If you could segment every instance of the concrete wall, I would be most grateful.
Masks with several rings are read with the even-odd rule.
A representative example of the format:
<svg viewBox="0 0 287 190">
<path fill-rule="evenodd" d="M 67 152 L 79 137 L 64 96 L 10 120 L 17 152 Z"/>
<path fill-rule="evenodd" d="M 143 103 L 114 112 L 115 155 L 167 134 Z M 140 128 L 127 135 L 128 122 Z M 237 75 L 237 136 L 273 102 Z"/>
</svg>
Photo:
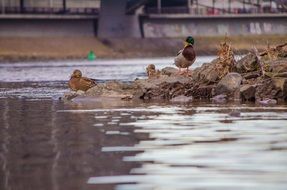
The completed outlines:
<svg viewBox="0 0 287 190">
<path fill-rule="evenodd" d="M 126 10 L 126 4 L 127 0 L 105 0 L 101 2 L 101 9 L 99 17 L 98 36 L 101 38 L 108 38 L 113 37 L 117 38 L 124 37 L 141 37 L 139 19 L 137 15 L 127 15 L 125 14 Z"/>
<path fill-rule="evenodd" d="M 143 22 L 144 36 L 148 38 L 165 37 L 183 37 L 189 35 L 207 36 L 226 35 L 224 34 L 233 35 L 238 35 L 261 34 L 287 34 L 287 16 L 281 17 L 256 17 L 258 18 L 250 17 L 217 17 L 201 18 L 197 17 L 191 18 L 177 18 L 173 19 L 161 18 L 145 18 Z"/>
<path fill-rule="evenodd" d="M 95 19 L 81 19 L 77 20 L 61 19 L 0 19 L 0 37 L 17 36 L 33 37 L 46 36 L 95 36 Z"/>
</svg>

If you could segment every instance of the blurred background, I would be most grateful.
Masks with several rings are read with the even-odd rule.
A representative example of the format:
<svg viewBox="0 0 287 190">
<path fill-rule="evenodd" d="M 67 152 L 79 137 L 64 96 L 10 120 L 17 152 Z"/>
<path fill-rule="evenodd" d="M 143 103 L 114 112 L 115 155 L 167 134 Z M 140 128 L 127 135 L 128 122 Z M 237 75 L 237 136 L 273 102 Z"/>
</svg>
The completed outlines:
<svg viewBox="0 0 287 190">
<path fill-rule="evenodd" d="M 188 35 L 195 36 L 197 53 L 202 55 L 215 54 L 219 42 L 223 40 L 225 35 L 229 37 L 237 53 L 244 53 L 251 48 L 250 44 L 255 45 L 261 50 L 269 44 L 277 44 L 287 39 L 287 0 L 159 0 L 42 0 L 0 0 L 0 59 L 14 59 L 18 60 L 29 59 L 50 59 L 83 58 L 91 50 L 95 51 L 96 55 L 101 58 L 155 57 L 173 56 L 182 45 L 182 40 Z"/>
</svg>

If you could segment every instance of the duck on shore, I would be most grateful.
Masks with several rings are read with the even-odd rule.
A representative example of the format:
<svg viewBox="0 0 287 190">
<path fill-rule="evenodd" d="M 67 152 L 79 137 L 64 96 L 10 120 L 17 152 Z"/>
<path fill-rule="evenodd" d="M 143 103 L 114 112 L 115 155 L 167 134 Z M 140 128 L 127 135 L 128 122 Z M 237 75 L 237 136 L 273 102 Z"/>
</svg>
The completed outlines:
<svg viewBox="0 0 287 190">
<path fill-rule="evenodd" d="M 195 52 L 193 48 L 194 42 L 194 40 L 192 36 L 188 36 L 185 41 L 185 45 L 183 49 L 178 52 L 177 55 L 174 60 L 176 62 L 174 63 L 179 69 L 179 73 L 182 74 L 183 74 L 181 70 L 185 68 L 186 68 L 185 72 L 188 73 L 189 71 L 189 67 L 195 62 L 196 56 Z"/>
<path fill-rule="evenodd" d="M 91 79 L 86 77 L 82 77 L 82 73 L 81 71 L 76 69 L 76 70 L 73 71 L 73 74 L 72 74 L 68 83 L 69 88 L 74 91 L 79 91 L 77 90 L 86 91 L 92 87 L 97 85 L 95 79 Z"/>
<path fill-rule="evenodd" d="M 160 72 L 158 69 L 157 71 L 154 64 L 149 64 L 146 69 L 146 72 L 148 76 L 148 78 L 158 78 L 160 74 Z"/>
</svg>

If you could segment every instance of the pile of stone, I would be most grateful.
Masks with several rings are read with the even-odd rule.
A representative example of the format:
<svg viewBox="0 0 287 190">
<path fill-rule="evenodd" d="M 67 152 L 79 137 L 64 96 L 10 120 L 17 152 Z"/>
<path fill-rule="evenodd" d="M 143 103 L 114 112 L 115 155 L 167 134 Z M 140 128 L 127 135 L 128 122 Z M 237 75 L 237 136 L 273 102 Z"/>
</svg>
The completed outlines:
<svg viewBox="0 0 287 190">
<path fill-rule="evenodd" d="M 81 96 L 98 97 L 108 97 L 119 98 L 124 100 L 139 99 L 165 99 L 173 101 L 190 101 L 193 99 L 209 99 L 218 102 L 227 100 L 254 101 L 260 102 L 263 104 L 272 104 L 287 101 L 287 43 L 273 48 L 269 48 L 264 52 L 260 53 L 255 49 L 237 62 L 233 57 L 233 53 L 228 44 L 222 45 L 224 49 L 225 53 L 220 52 L 218 58 L 209 63 L 205 63 L 201 67 L 194 69 L 191 73 L 187 73 L 183 75 L 179 74 L 178 69 L 171 67 L 167 67 L 159 71 L 152 65 L 147 67 L 147 79 L 137 79 L 129 84 L 116 81 L 112 81 L 97 85 L 86 92 Z M 68 94 L 64 97 L 68 100 L 71 94 Z"/>
</svg>

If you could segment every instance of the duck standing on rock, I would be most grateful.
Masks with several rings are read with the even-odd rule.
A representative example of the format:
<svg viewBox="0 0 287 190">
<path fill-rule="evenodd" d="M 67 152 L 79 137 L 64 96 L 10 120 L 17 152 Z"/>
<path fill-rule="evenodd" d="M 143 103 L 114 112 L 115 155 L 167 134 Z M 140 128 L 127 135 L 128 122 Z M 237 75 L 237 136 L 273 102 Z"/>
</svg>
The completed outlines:
<svg viewBox="0 0 287 190">
<path fill-rule="evenodd" d="M 86 91 L 92 87 L 97 85 L 95 79 L 85 78 L 87 77 L 82 77 L 82 72 L 79 70 L 74 70 L 72 75 L 71 76 L 68 84 L 70 89 L 74 91 L 79 91 L 77 90 Z"/>
<path fill-rule="evenodd" d="M 182 74 L 181 70 L 182 68 L 186 68 L 186 72 L 188 73 L 189 71 L 189 67 L 195 62 L 196 56 L 195 52 L 193 48 L 194 42 L 194 40 L 192 36 L 188 36 L 185 41 L 185 45 L 183 49 L 178 52 L 177 55 L 174 60 L 176 62 L 174 63 L 179 69 L 179 73 Z"/>
</svg>

